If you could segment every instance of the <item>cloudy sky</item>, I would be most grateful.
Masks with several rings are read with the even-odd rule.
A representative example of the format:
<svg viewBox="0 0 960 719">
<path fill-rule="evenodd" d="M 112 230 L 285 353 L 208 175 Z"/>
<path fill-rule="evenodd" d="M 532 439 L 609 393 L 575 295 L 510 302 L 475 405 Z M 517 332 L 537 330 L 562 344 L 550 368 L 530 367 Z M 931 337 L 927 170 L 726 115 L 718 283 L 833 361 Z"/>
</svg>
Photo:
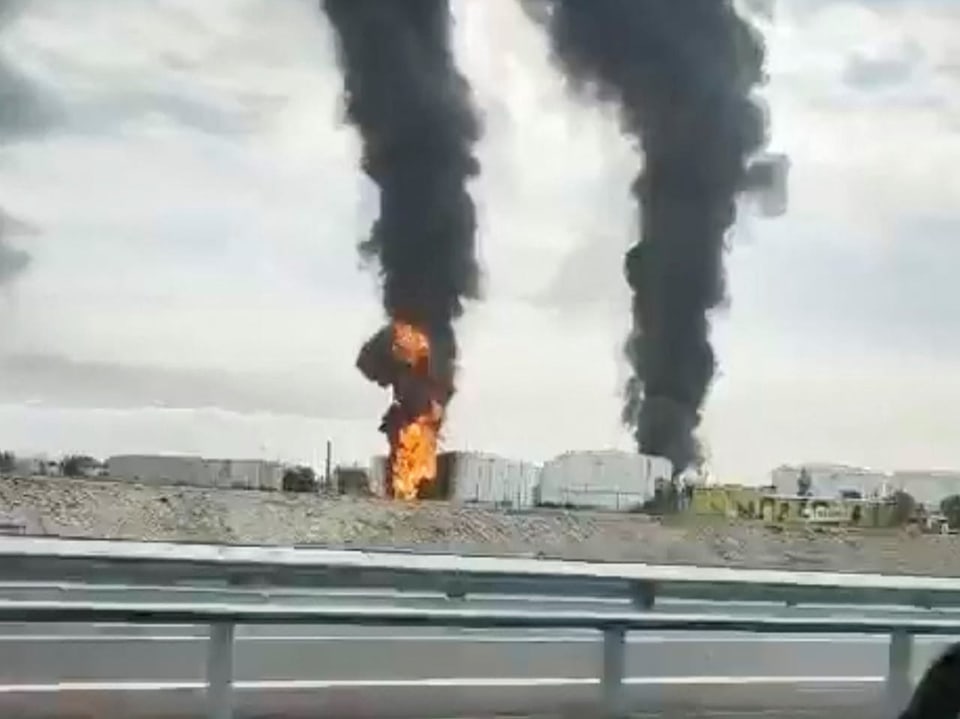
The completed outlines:
<svg viewBox="0 0 960 719">
<path fill-rule="evenodd" d="M 40 232 L 12 239 L 33 261 L 0 289 L 0 445 L 23 451 L 170 451 L 317 461 L 330 437 L 338 459 L 363 461 L 383 443 L 375 427 L 387 397 L 353 370 L 356 348 L 381 322 L 375 273 L 361 266 L 354 248 L 370 223 L 376 199 L 356 169 L 357 139 L 340 118 L 339 85 L 328 28 L 312 0 L 43 0 L 0 15 L 0 205 Z M 779 0 L 773 24 L 763 26 L 768 43 L 773 149 L 792 156 L 789 214 L 771 221 L 746 208 L 731 239 L 728 262 L 731 303 L 714 321 L 721 370 L 708 402 L 703 430 L 716 472 L 724 479 L 755 481 L 782 461 L 843 461 L 879 467 L 960 467 L 960 289 L 953 288 L 960 250 L 960 5 L 952 0 Z M 457 53 L 484 113 L 483 174 L 472 188 L 480 209 L 485 301 L 470 307 L 462 326 L 463 370 L 447 433 L 447 445 L 540 460 L 568 448 L 631 447 L 617 417 L 625 368 L 618 351 L 629 319 L 620 259 L 635 225 L 627 187 L 638 160 L 607 112 L 571 101 L 549 64 L 545 39 L 508 0 L 455 1 Z"/>
</svg>

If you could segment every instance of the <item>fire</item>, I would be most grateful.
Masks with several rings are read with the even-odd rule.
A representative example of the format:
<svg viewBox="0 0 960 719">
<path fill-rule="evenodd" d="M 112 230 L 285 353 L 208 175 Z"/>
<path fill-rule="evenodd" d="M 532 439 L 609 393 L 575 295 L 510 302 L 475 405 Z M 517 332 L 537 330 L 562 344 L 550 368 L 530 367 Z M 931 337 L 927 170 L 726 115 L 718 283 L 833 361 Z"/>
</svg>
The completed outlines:
<svg viewBox="0 0 960 719">
<path fill-rule="evenodd" d="M 366 378 L 382 387 L 392 387 L 393 400 L 383 419 L 380 428 L 388 437 L 390 448 L 387 473 L 392 497 L 408 500 L 416 499 L 424 485 L 435 480 L 437 473 L 437 446 L 446 403 L 453 394 L 448 372 L 437 371 L 435 349 L 431 345 L 431 336 L 421 327 L 406 321 L 395 320 L 375 334 L 365 343 L 358 354 L 357 367 Z"/>
<path fill-rule="evenodd" d="M 437 474 L 436 456 L 439 432 L 443 416 L 443 408 L 432 393 L 430 373 L 430 341 L 426 333 L 412 324 L 398 321 L 393 323 L 392 355 L 404 367 L 393 385 L 394 395 L 394 422 L 388 422 L 387 432 L 390 442 L 389 474 L 394 497 L 406 500 L 417 499 L 422 484 L 433 481 Z"/>
<path fill-rule="evenodd" d="M 433 481 L 437 474 L 437 444 L 442 414 L 442 409 L 438 403 L 431 401 L 430 411 L 399 427 L 391 447 L 390 464 L 390 475 L 394 497 L 406 500 L 412 500 L 417 498 L 422 484 Z"/>
<path fill-rule="evenodd" d="M 393 335 L 392 352 L 394 357 L 410 367 L 415 369 L 429 362 L 430 348 L 429 339 L 426 334 L 414 326 L 404 322 L 397 321 L 393 323 Z"/>
</svg>

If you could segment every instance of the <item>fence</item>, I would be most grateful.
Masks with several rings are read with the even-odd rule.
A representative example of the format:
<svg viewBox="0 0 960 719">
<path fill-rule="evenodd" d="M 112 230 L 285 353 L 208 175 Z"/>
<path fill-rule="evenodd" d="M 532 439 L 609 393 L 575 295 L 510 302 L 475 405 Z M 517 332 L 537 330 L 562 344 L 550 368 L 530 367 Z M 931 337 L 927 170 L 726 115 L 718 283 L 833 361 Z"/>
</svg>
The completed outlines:
<svg viewBox="0 0 960 719">
<path fill-rule="evenodd" d="M 162 578 L 181 586 L 210 586 L 211 581 L 280 587 L 309 584 L 324 588 L 388 587 L 402 590 L 443 587 L 450 596 L 523 590 L 540 595 L 599 597 L 617 596 L 632 601 L 628 611 L 534 611 L 473 607 L 453 601 L 448 607 L 372 606 L 182 602 L 177 603 L 74 601 L 0 601 L 0 622 L 74 622 L 185 623 L 210 625 L 207 681 L 210 719 L 229 719 L 232 715 L 233 641 L 236 624 L 310 624 L 453 626 L 479 628 L 589 628 L 603 633 L 602 702 L 608 716 L 620 716 L 626 709 L 623 686 L 625 634 L 629 631 L 662 630 L 751 632 L 772 634 L 809 633 L 885 634 L 889 636 L 887 689 L 892 706 L 902 706 L 909 692 L 913 635 L 960 635 L 960 612 L 942 610 L 960 610 L 960 580 L 948 578 L 794 572 L 625 564 L 598 564 L 542 560 L 278 548 L 225 547 L 9 538 L 0 540 L 0 580 L 82 575 L 87 586 L 124 577 L 131 588 Z M 730 603 L 759 600 L 784 602 L 789 608 L 805 603 L 913 606 L 927 608 L 919 612 L 858 612 L 857 616 L 812 615 L 730 612 Z M 683 597 L 723 603 L 695 612 L 655 611 L 657 597 Z"/>
</svg>

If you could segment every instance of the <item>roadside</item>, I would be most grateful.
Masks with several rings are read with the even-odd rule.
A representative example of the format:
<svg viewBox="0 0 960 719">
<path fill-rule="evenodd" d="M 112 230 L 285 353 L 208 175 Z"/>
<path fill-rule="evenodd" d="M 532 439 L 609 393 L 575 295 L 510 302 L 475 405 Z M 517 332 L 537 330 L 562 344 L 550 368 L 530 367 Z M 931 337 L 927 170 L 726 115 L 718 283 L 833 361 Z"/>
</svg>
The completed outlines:
<svg viewBox="0 0 960 719">
<path fill-rule="evenodd" d="M 410 505 L 381 499 L 131 484 L 114 481 L 38 477 L 0 479 L 0 514 L 18 517 L 24 524 L 26 533 L 70 537 L 250 544 L 307 544 L 344 547 L 391 547 L 466 553 L 541 555 L 562 558 L 763 568 L 853 571 L 960 576 L 960 537 L 913 534 L 907 531 L 865 532 L 850 529 L 805 527 L 775 530 L 756 522 L 698 521 L 665 521 L 639 514 L 554 510 L 515 511 L 429 501 Z"/>
</svg>

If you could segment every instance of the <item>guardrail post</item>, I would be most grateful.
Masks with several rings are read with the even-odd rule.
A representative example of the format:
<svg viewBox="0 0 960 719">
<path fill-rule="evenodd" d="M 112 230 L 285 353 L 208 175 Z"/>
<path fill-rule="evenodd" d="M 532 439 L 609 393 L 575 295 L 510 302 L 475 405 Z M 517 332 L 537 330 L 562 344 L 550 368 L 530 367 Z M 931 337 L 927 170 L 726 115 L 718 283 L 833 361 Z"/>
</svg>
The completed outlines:
<svg viewBox="0 0 960 719">
<path fill-rule="evenodd" d="M 624 627 L 614 626 L 603 629 L 603 661 L 601 682 L 603 707 L 604 716 L 608 719 L 617 719 L 625 715 L 624 679 L 625 671 L 625 645 L 626 633 Z"/>
<path fill-rule="evenodd" d="M 218 622 L 210 625 L 207 661 L 207 698 L 209 719 L 233 719 L 233 644 L 235 625 L 231 622 Z"/>
<path fill-rule="evenodd" d="M 897 712 L 906 706 L 912 691 L 911 671 L 913 636 L 903 630 L 896 630 L 891 635 L 888 656 L 888 668 L 886 688 L 892 711 Z"/>
<path fill-rule="evenodd" d="M 641 611 L 648 611 L 654 608 L 656 597 L 656 586 L 653 582 L 647 581 L 636 582 L 631 584 L 631 599 L 634 606 Z"/>
</svg>

